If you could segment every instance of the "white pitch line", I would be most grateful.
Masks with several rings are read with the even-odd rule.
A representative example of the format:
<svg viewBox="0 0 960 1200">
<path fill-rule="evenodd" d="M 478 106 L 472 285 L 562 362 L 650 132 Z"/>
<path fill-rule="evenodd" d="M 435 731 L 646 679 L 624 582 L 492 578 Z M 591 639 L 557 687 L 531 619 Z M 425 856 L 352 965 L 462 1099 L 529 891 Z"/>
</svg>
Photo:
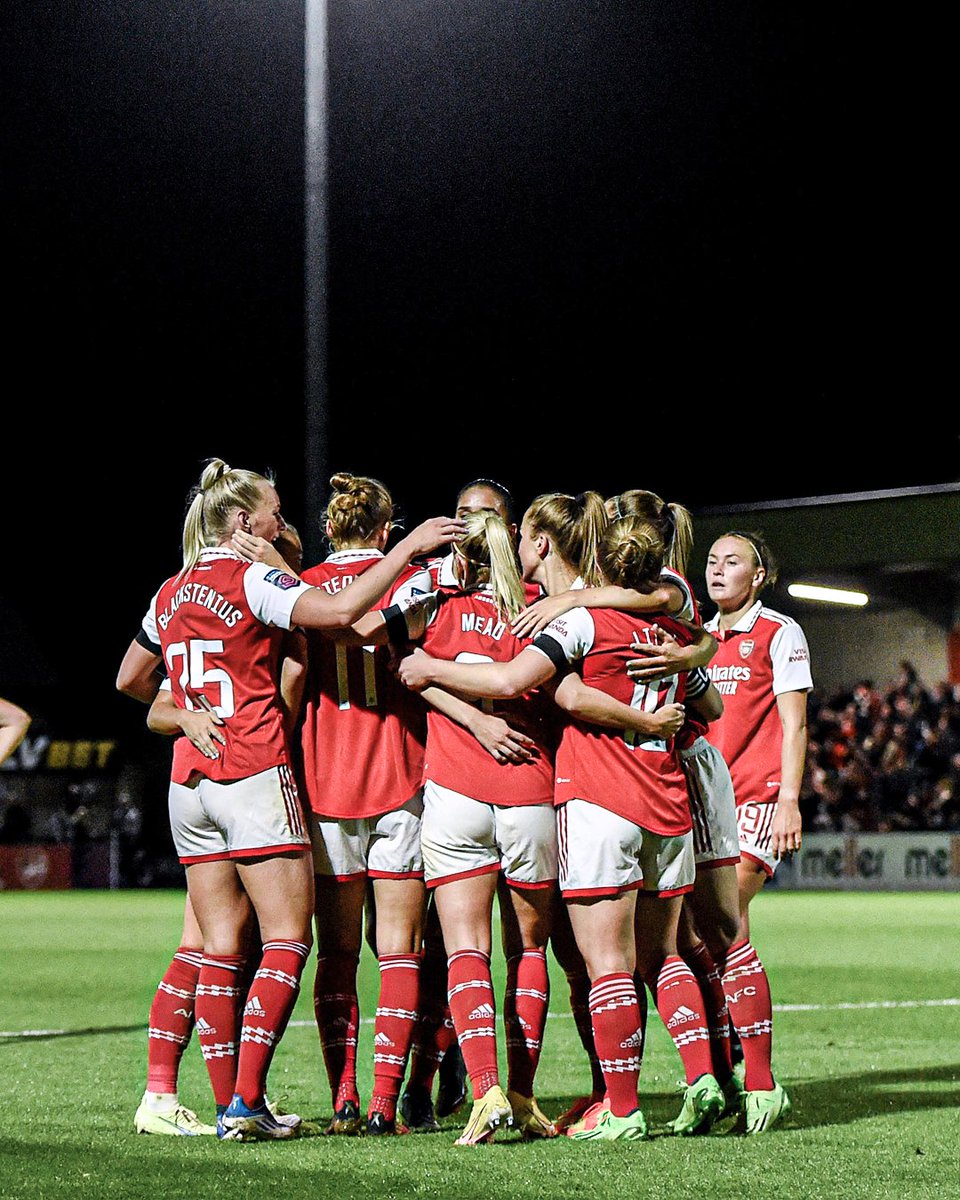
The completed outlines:
<svg viewBox="0 0 960 1200">
<path fill-rule="evenodd" d="M 859 1011 L 885 1009 L 905 1009 L 951 1007 L 960 1007 L 960 998 L 945 998 L 943 999 L 859 1002 L 843 1002 L 829 1005 L 807 1004 L 791 1004 L 773 1005 L 773 1012 L 810 1012 Z M 97 1034 L 97 1030 L 40 1029 L 42 1030 L 0 1031 L 0 1038 L 37 1038 L 75 1035 L 83 1033 Z M 316 1021 L 299 1020 L 289 1022 L 290 1027 L 314 1028 Z M 571 1012 L 548 1012 L 548 1018 L 552 1020 L 572 1018 Z M 364 1025 L 372 1025 L 376 1018 L 366 1017 L 359 1022 Z"/>
</svg>

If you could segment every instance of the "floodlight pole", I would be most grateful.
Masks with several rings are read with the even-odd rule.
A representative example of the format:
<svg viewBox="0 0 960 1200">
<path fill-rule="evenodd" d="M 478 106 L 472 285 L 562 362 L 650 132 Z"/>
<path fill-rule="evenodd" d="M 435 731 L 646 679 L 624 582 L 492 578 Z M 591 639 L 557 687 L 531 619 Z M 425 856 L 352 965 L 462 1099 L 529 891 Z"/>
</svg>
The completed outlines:
<svg viewBox="0 0 960 1200">
<path fill-rule="evenodd" d="M 328 186 L 329 165 L 328 104 L 328 0 L 305 0 L 305 399 L 304 526 L 302 533 L 307 564 L 320 561 L 322 540 L 322 512 L 329 474 L 327 455 L 329 415 L 328 400 Z"/>
</svg>

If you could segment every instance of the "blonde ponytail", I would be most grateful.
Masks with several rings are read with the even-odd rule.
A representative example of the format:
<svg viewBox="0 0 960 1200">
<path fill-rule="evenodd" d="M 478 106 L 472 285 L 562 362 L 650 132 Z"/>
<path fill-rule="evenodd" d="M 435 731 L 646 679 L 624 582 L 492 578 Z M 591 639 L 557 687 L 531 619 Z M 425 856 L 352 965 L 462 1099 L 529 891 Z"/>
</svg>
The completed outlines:
<svg viewBox="0 0 960 1200">
<path fill-rule="evenodd" d="M 263 486 L 272 486 L 272 479 L 247 470 L 230 468 L 222 459 L 207 460 L 198 485 L 192 490 L 184 522 L 182 539 L 183 561 L 180 575 L 184 575 L 196 565 L 203 548 L 220 545 L 230 533 L 232 516 L 238 509 L 249 512 L 255 510 L 261 502 Z"/>
<path fill-rule="evenodd" d="M 465 514 L 463 518 L 466 525 L 465 534 L 455 543 L 455 552 L 464 565 L 466 586 L 476 583 L 489 583 L 499 615 L 504 621 L 512 621 L 525 607 L 525 596 L 518 565 L 512 536 L 502 517 L 493 510 L 484 509 Z"/>
</svg>

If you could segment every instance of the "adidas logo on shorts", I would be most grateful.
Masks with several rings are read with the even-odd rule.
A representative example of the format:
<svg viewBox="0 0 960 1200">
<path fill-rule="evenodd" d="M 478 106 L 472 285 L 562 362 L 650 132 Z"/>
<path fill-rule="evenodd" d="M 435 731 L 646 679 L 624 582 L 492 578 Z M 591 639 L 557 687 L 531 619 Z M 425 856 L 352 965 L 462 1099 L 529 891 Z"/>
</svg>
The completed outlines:
<svg viewBox="0 0 960 1200">
<path fill-rule="evenodd" d="M 254 995 L 248 1001 L 244 1008 L 244 1016 L 252 1016 L 265 1017 L 266 1013 L 258 996 Z"/>
<path fill-rule="evenodd" d="M 682 1024 L 692 1021 L 697 1021 L 701 1019 L 700 1014 L 694 1012 L 685 1006 L 681 1005 L 674 1013 L 667 1023 L 667 1028 L 670 1029 Z"/>
<path fill-rule="evenodd" d="M 476 1020 L 482 1018 L 494 1018 L 495 1014 L 493 1007 L 487 1003 L 483 1003 L 472 1011 L 469 1015 L 469 1020 Z"/>
</svg>

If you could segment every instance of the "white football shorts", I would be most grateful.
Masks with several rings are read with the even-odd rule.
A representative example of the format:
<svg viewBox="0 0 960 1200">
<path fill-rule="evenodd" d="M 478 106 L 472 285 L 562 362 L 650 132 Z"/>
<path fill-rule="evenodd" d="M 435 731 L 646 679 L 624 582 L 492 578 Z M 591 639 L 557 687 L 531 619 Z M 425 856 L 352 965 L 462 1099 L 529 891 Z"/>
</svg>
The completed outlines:
<svg viewBox="0 0 960 1200">
<path fill-rule="evenodd" d="M 680 752 L 680 761 L 686 778 L 692 819 L 695 860 L 698 869 L 708 869 L 737 863 L 740 857 L 737 822 L 737 811 L 732 780 L 726 763 L 719 751 L 703 737 L 698 737 L 691 747 Z"/>
<path fill-rule="evenodd" d="M 508 884 L 518 887 L 538 888 L 552 886 L 556 881 L 558 852 L 555 810 L 551 803 L 513 806 L 495 805 L 473 799 L 428 780 L 424 788 L 424 809 L 422 841 L 425 876 L 428 888 L 463 878 L 502 870 Z"/>
<path fill-rule="evenodd" d="M 280 765 L 241 780 L 217 782 L 201 777 L 193 787 L 171 782 L 169 793 L 169 813 L 174 842 L 181 864 L 256 857 L 309 848 L 309 844 L 295 782 L 289 767 Z"/>
<path fill-rule="evenodd" d="M 361 819 L 342 819 L 322 817 L 314 814 L 311 823 L 314 870 L 315 875 L 343 880 L 365 876 L 376 878 L 423 878 L 423 861 L 421 851 L 421 821 L 423 813 L 423 794 L 419 791 L 402 807 L 379 816 Z"/>
<path fill-rule="evenodd" d="M 648 831 L 612 811 L 581 799 L 572 799 L 558 809 L 560 851 L 560 887 L 564 898 L 613 896 L 636 888 L 665 898 L 690 891 L 696 878 L 692 832 L 676 836 L 665 836 Z"/>
<path fill-rule="evenodd" d="M 775 802 L 768 803 L 744 803 L 737 807 L 739 847 L 742 857 L 753 861 L 762 867 L 768 877 L 772 877 L 779 862 L 773 855 L 771 850 L 773 822 L 777 806 Z"/>
</svg>

